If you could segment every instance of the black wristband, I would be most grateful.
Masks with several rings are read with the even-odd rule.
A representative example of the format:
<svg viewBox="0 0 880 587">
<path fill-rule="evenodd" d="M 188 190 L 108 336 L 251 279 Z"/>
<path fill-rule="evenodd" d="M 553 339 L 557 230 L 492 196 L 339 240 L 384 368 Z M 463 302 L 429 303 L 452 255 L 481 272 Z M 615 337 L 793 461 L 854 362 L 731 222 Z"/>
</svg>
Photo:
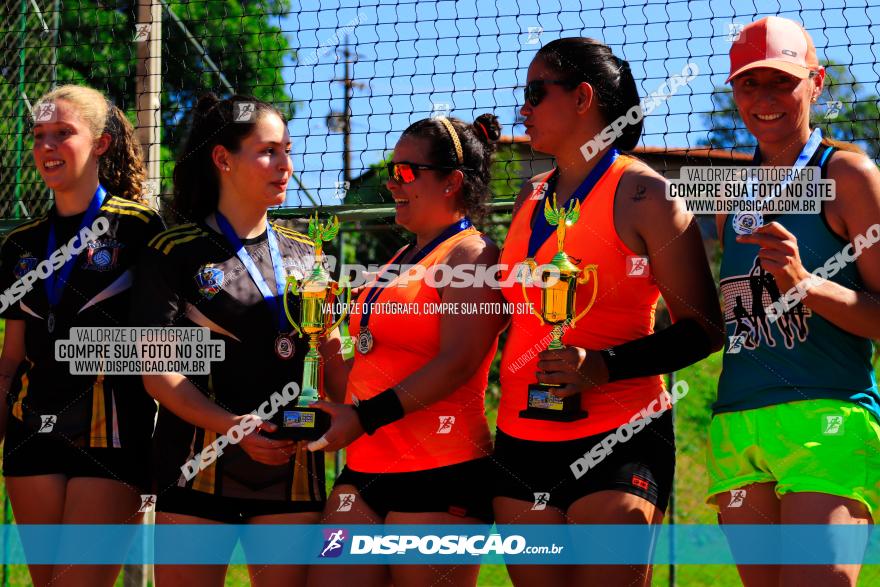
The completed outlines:
<svg viewBox="0 0 880 587">
<path fill-rule="evenodd" d="M 379 428 L 403 418 L 404 414 L 404 409 L 394 389 L 390 388 L 369 399 L 362 400 L 354 407 L 362 427 L 368 435 L 372 435 Z"/>
<path fill-rule="evenodd" d="M 609 382 L 633 378 L 669 373 L 690 365 L 706 357 L 713 351 L 711 338 L 697 320 L 686 318 L 661 331 L 648 336 L 600 351 L 607 368 Z"/>
</svg>

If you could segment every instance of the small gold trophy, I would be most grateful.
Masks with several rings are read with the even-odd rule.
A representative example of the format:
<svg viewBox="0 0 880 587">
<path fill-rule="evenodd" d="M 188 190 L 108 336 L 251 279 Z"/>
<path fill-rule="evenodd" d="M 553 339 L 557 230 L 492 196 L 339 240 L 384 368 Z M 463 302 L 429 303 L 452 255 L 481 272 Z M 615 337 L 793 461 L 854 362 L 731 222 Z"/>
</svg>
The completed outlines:
<svg viewBox="0 0 880 587">
<path fill-rule="evenodd" d="M 595 301 L 598 291 L 597 264 L 588 265 L 582 270 L 573 264 L 563 249 L 566 230 L 578 220 L 580 212 L 580 202 L 575 198 L 567 208 L 558 208 L 555 193 L 551 202 L 549 198 L 545 202 L 544 215 L 550 226 L 556 226 L 557 252 L 550 264 L 558 270 L 558 281 L 550 286 L 548 276 L 556 272 L 542 271 L 539 277 L 544 285 L 542 292 L 542 309 L 539 314 L 531 303 L 531 310 L 542 324 L 547 323 L 552 325 L 552 339 L 548 346 L 549 351 L 565 348 L 560 340 L 566 328 L 571 328 L 588 313 Z M 528 386 L 527 408 L 519 412 L 521 418 L 569 422 L 587 417 L 587 412 L 581 408 L 581 399 L 579 394 L 559 399 L 549 392 L 560 385 L 535 383 Z M 591 300 L 580 314 L 574 317 L 576 287 L 587 283 L 592 280 L 593 288 Z M 535 263 L 531 258 L 524 262 L 530 266 L 534 281 Z M 522 283 L 524 298 L 529 301 L 525 279 Z"/>
<path fill-rule="evenodd" d="M 332 280 L 322 262 L 323 243 L 332 240 L 338 234 L 339 228 L 338 216 L 326 225 L 319 223 L 317 213 L 309 222 L 308 235 L 315 248 L 315 259 L 311 274 L 300 281 L 294 276 L 288 276 L 283 301 L 286 315 L 298 334 L 307 336 L 309 349 L 305 357 L 301 392 L 293 409 L 283 409 L 281 419 L 275 423 L 280 427 L 277 436 L 299 440 L 315 440 L 321 437 L 330 426 L 330 415 L 308 405 L 323 397 L 323 361 L 318 350 L 320 339 L 337 327 L 347 314 L 347 308 L 350 301 L 351 290 Z M 291 315 L 288 301 L 290 292 L 301 297 L 299 324 Z M 345 305 L 336 322 L 333 322 L 333 307 L 343 290 L 347 292 Z"/>
</svg>

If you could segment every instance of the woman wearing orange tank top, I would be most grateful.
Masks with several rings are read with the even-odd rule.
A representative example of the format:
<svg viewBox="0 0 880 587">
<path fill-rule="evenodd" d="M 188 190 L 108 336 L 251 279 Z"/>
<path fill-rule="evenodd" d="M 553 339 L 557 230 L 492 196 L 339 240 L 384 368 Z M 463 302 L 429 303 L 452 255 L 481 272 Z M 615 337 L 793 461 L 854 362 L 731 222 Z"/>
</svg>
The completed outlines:
<svg viewBox="0 0 880 587">
<path fill-rule="evenodd" d="M 309 445 L 310 450 L 337 450 L 347 447 L 347 464 L 335 484 L 322 524 L 454 524 L 491 522 L 491 440 L 483 408 L 490 364 L 497 347 L 497 338 L 507 318 L 502 314 L 470 311 L 502 302 L 500 291 L 465 278 L 481 274 L 477 268 L 496 264 L 498 247 L 473 228 L 470 219 L 479 216 L 489 192 L 491 158 L 501 129 L 495 117 L 486 113 L 473 124 L 443 117 L 420 120 L 405 130 L 395 148 L 387 186 L 396 201 L 396 222 L 415 234 L 415 242 L 401 249 L 358 298 L 351 316 L 350 332 L 357 339 L 355 358 L 343 362 L 338 338 L 329 340 L 321 350 L 327 362 L 325 373 L 327 389 L 345 393 L 345 405 L 322 402 L 316 404 L 332 415 L 332 424 L 325 436 Z M 344 584 L 418 586 L 442 582 L 453 585 L 475 585 L 480 566 L 320 566 L 311 569 L 309 584 L 316 586 Z"/>
<path fill-rule="evenodd" d="M 661 524 L 671 488 L 676 459 L 669 397 L 660 376 L 700 360 L 723 344 L 719 303 L 697 224 L 681 204 L 665 199 L 665 179 L 637 159 L 618 153 L 635 147 L 642 131 L 639 95 L 628 63 L 616 57 L 605 44 L 585 37 L 555 40 L 540 49 L 529 67 L 522 116 L 534 150 L 555 156 L 557 168 L 526 183 L 519 197 L 499 264 L 517 273 L 502 272 L 502 283 L 522 279 L 538 314 L 541 310 L 541 289 L 535 285 L 537 276 L 513 267 L 527 258 L 539 266 L 550 262 L 559 249 L 555 229 L 544 215 L 545 199 L 555 197 L 560 211 L 580 202 L 580 216 L 566 228 L 563 249 L 582 272 L 594 264 L 597 278 L 577 286 L 574 316 L 590 309 L 578 322 L 563 327 L 562 350 L 547 350 L 552 326 L 527 313 L 514 313 L 501 364 L 502 392 L 495 445 L 495 513 L 498 524 Z M 507 567 L 515 585 L 650 585 L 650 566 L 512 566 Z M 661 293 L 673 319 L 673 326 L 654 334 L 654 312 Z M 576 409 L 571 418 L 548 418 L 546 408 L 570 396 Z M 522 284 L 502 289 L 507 302 L 526 302 Z M 539 384 L 557 385 L 549 395 L 528 390 Z"/>
</svg>

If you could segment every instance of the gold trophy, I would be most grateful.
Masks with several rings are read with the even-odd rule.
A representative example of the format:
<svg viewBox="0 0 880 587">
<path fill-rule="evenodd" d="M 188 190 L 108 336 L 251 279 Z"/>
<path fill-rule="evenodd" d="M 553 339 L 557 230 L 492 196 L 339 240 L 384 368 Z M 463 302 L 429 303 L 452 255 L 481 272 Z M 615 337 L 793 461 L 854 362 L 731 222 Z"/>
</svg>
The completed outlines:
<svg viewBox="0 0 880 587">
<path fill-rule="evenodd" d="M 565 348 L 560 340 L 566 328 L 572 328 L 588 313 L 595 301 L 598 291 L 597 264 L 588 265 L 582 270 L 573 264 L 563 249 L 566 230 L 578 220 L 580 212 L 580 202 L 576 199 L 570 203 L 567 210 L 558 208 L 555 193 L 551 202 L 549 198 L 545 202 L 544 214 L 549 226 L 556 226 L 557 252 L 550 263 L 559 273 L 557 282 L 548 286 L 548 276 L 556 272 L 544 271 L 538 276 L 545 285 L 542 291 L 542 309 L 540 313 L 534 309 L 534 304 L 530 304 L 532 313 L 538 318 L 541 324 L 547 323 L 552 325 L 552 339 L 548 346 L 549 351 Z M 569 422 L 587 417 L 587 412 L 581 408 L 581 398 L 579 394 L 563 398 L 554 397 L 550 392 L 560 385 L 535 383 L 528 386 L 527 408 L 518 414 L 523 418 Z M 592 297 L 584 310 L 574 317 L 576 308 L 575 301 L 576 287 L 590 281 L 593 285 Z M 535 277 L 536 269 L 534 260 L 529 259 L 524 262 L 530 267 L 533 281 Z M 524 279 L 522 283 L 524 298 L 530 302 Z"/>
<path fill-rule="evenodd" d="M 302 385 L 295 407 L 282 410 L 282 417 L 275 423 L 280 427 L 277 436 L 299 440 L 315 440 L 321 437 L 330 426 L 330 415 L 321 410 L 307 406 L 325 396 L 323 389 L 323 361 L 318 350 L 320 339 L 335 329 L 347 314 L 347 307 L 350 302 L 351 290 L 332 280 L 322 262 L 323 243 L 332 240 L 338 234 L 339 228 L 338 216 L 326 225 L 319 223 L 317 213 L 309 222 L 308 235 L 315 248 L 315 259 L 311 274 L 299 281 L 294 275 L 287 278 L 283 301 L 286 315 L 298 334 L 307 336 L 309 349 L 305 357 Z M 292 317 L 288 302 L 290 293 L 301 297 L 299 323 Z M 345 305 L 337 320 L 333 322 L 333 307 L 343 290 L 347 293 Z"/>
</svg>

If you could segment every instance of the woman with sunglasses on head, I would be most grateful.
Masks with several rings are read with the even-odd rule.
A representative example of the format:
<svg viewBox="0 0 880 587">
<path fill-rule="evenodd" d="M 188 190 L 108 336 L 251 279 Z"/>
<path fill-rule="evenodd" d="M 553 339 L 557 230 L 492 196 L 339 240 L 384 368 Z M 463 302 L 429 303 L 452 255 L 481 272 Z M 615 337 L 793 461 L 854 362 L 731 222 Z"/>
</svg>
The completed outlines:
<svg viewBox="0 0 880 587">
<path fill-rule="evenodd" d="M 871 362 L 871 339 L 880 338 L 880 247 L 875 245 L 880 236 L 880 171 L 857 147 L 824 138 L 818 128 L 811 129 L 810 110 L 822 92 L 825 73 L 818 61 L 811 37 L 798 23 L 771 15 L 746 26 L 730 50 L 730 75 L 733 97 L 745 126 L 757 140 L 754 165 L 818 168 L 816 176 L 835 182 L 836 199 L 824 202 L 818 214 L 721 215 L 717 220 L 723 246 L 721 281 L 729 341 L 742 349 L 725 355 L 710 431 L 708 502 L 719 509 L 721 524 L 871 524 L 880 504 L 880 398 Z M 817 560 L 808 566 L 739 565 L 739 573 L 746 586 L 783 585 L 856 585 L 860 564 L 817 564 L 831 560 L 829 551 L 816 549 Z M 737 321 L 762 319 L 766 326 L 747 337 L 737 331 Z M 846 557 L 857 551 L 852 545 L 827 545 Z M 735 555 L 753 544 L 731 543 Z"/>
<path fill-rule="evenodd" d="M 70 328 L 127 327 L 133 270 L 147 242 L 165 228 L 158 214 L 142 202 L 146 174 L 139 144 L 125 115 L 100 92 L 84 86 L 64 85 L 39 98 L 34 108 L 33 155 L 37 171 L 56 199 L 48 214 L 23 224 L 8 235 L 0 251 L 0 293 L 6 292 L 0 314 L 6 321 L 5 339 L 0 360 L 0 390 L 9 402 L 0 412 L 0 438 L 5 433 L 3 468 L 5 483 L 17 524 L 129 524 L 141 522 L 141 495 L 150 492 L 148 463 L 155 405 L 136 376 L 70 374 L 74 366 L 56 353 L 56 342 L 71 340 Z M 28 565 L 33 585 L 113 585 L 122 565 Z M 72 552 L 81 539 L 61 534 L 65 552 Z M 118 552 L 106 552 L 109 558 L 124 556 L 128 546 L 120 542 Z M 54 554 L 43 541 L 34 548 Z M 25 534 L 25 553 L 31 550 Z"/>
<path fill-rule="evenodd" d="M 462 307 L 501 302 L 500 293 L 478 280 L 475 284 L 456 278 L 447 284 L 443 275 L 481 275 L 479 267 L 496 263 L 498 248 L 472 226 L 489 196 L 490 165 L 500 131 L 496 117 L 485 113 L 472 124 L 442 117 L 420 120 L 406 129 L 396 145 L 387 185 L 395 201 L 397 223 L 415 234 L 415 242 L 403 247 L 360 296 L 351 317 L 352 333 L 357 339 L 355 358 L 345 363 L 340 356 L 338 338 L 324 345 L 327 389 L 345 390 L 346 404 L 318 403 L 333 418 L 329 432 L 309 448 L 333 451 L 347 447 L 347 465 L 335 483 L 322 524 L 444 524 L 491 523 L 490 466 L 491 442 L 484 411 L 484 396 L 491 362 L 505 318 L 501 313 L 436 312 L 439 304 Z M 402 565 L 359 567 L 314 567 L 310 573 L 310 586 L 332 586 L 355 578 L 358 585 L 420 586 L 441 582 L 456 585 L 475 585 L 479 565 L 448 567 Z M 420 310 L 400 315 L 381 310 L 393 304 L 415 304 Z M 391 273 L 396 266 L 412 268 L 398 276 Z"/>
<path fill-rule="evenodd" d="M 503 282 L 515 271 L 529 292 L 526 300 L 521 283 L 503 290 L 508 303 L 534 302 L 537 313 L 543 312 L 537 274 L 521 268 L 549 263 L 560 247 L 544 211 L 547 200 L 567 210 L 580 201 L 580 217 L 566 227 L 563 249 L 582 271 L 595 264 L 598 272 L 591 280 L 577 287 L 574 317 L 589 307 L 597 278 L 596 300 L 574 327 L 563 327 L 562 350 L 535 349 L 536 341 L 546 340 L 552 327 L 529 314 L 514 314 L 502 357 L 501 392 L 494 458 L 496 462 L 495 516 L 498 524 L 661 524 L 672 486 L 675 456 L 669 396 L 660 377 L 702 359 L 721 346 L 721 314 L 697 223 L 681 204 L 665 199 L 665 180 L 641 161 L 619 152 L 635 148 L 641 133 L 640 100 L 628 63 L 616 57 L 606 45 L 587 37 L 555 40 L 540 49 L 529 67 L 522 116 L 534 150 L 554 155 L 557 168 L 534 178 L 520 193 L 501 258 Z M 649 565 L 626 566 L 508 566 L 509 573 L 516 585 L 649 585 Z M 569 421 L 554 420 L 536 404 L 529 388 L 539 383 L 556 387 L 541 401 L 556 409 L 564 397 L 573 397 L 576 409 Z M 654 312 L 661 293 L 674 321 L 669 328 L 653 333 Z M 619 129 L 612 144 L 601 144 L 610 129 Z M 602 441 L 617 435 L 612 449 Z"/>
<path fill-rule="evenodd" d="M 267 221 L 267 209 L 283 203 L 292 169 L 287 121 L 274 106 L 247 96 L 233 96 L 222 101 L 211 95 L 201 97 L 194 109 L 191 129 L 174 170 L 175 197 L 170 210 L 185 222 L 153 238 L 144 259 L 133 312 L 145 327 L 183 326 L 208 328 L 213 341 L 223 341 L 224 360 L 211 362 L 209 375 L 160 374 L 143 376 L 147 389 L 161 403 L 154 442 L 157 524 L 317 524 L 325 499 L 324 459 L 289 440 L 273 439 L 263 435 L 277 433 L 277 425 L 251 415 L 255 411 L 263 417 L 277 407 L 277 393 L 289 404 L 289 383 L 298 383 L 307 347 L 284 315 L 283 294 L 288 274 L 302 277 L 311 271 L 315 250 L 308 237 Z M 223 585 L 228 565 L 160 565 L 156 566 L 157 586 Z M 248 565 L 252 586 L 303 585 L 307 576 L 305 565 Z M 237 539 L 233 534 L 219 532 L 215 543 L 221 557 L 231 555 Z M 241 542 L 246 556 L 259 556 L 266 549 L 245 539 Z M 157 555 L 160 559 L 177 555 L 157 540 Z M 220 451 L 217 440 L 229 441 Z"/>
</svg>

